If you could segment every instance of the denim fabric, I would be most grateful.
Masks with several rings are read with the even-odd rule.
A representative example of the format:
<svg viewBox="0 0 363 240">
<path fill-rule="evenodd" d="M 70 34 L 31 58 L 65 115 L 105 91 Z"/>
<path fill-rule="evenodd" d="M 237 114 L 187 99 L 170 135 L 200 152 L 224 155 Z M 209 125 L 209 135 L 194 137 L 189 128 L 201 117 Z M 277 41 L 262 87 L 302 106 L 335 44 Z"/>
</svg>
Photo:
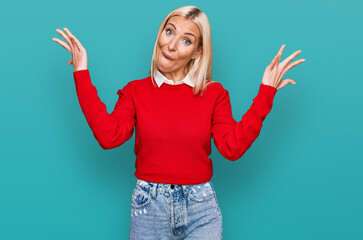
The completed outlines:
<svg viewBox="0 0 363 240">
<path fill-rule="evenodd" d="M 222 216 L 221 212 L 212 183 L 209 181 L 201 184 L 193 185 L 181 185 L 158 183 L 149 182 L 136 178 L 136 185 L 132 194 L 130 232 L 129 238 L 133 240 L 165 240 L 169 239 L 178 240 L 182 239 L 209 240 L 218 240 L 222 239 Z"/>
</svg>

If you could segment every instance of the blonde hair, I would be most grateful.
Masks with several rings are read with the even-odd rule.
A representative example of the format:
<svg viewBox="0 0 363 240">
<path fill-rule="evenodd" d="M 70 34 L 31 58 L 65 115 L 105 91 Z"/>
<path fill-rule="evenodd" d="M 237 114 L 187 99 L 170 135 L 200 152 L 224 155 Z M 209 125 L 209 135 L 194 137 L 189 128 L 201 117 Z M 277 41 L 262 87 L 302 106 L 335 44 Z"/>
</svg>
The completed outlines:
<svg viewBox="0 0 363 240">
<path fill-rule="evenodd" d="M 196 95 L 200 93 L 202 95 L 207 86 L 212 83 L 217 81 L 211 81 L 212 73 L 212 62 L 213 54 L 210 23 L 208 18 L 205 13 L 201 11 L 198 7 L 194 6 L 182 6 L 169 13 L 161 23 L 158 31 L 156 41 L 154 47 L 151 64 L 150 74 L 152 83 L 153 83 L 155 87 L 154 75 L 157 71 L 156 58 L 156 54 L 159 38 L 164 29 L 165 26 L 170 18 L 174 16 L 181 16 L 185 18 L 193 21 L 198 27 L 201 34 L 198 48 L 199 47 L 202 47 L 202 53 L 197 59 L 192 59 L 187 63 L 186 67 L 189 74 L 190 79 L 195 83 L 193 90 L 193 94 Z"/>
</svg>

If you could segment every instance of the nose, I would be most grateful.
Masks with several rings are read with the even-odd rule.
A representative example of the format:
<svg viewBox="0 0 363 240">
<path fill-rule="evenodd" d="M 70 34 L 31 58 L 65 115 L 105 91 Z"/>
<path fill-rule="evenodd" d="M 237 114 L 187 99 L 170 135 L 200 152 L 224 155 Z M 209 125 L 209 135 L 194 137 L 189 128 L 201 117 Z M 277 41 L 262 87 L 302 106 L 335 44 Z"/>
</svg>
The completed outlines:
<svg viewBox="0 0 363 240">
<path fill-rule="evenodd" d="M 177 42 L 177 38 L 174 38 L 170 40 L 168 45 L 169 51 L 175 51 L 176 49 Z"/>
</svg>

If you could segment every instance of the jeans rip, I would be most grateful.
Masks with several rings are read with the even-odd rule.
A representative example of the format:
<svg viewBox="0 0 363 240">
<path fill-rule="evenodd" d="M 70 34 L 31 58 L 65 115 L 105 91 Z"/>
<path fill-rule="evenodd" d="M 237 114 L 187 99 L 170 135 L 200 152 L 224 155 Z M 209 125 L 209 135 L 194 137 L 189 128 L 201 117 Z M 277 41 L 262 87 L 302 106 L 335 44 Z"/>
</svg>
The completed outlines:
<svg viewBox="0 0 363 240">
<path fill-rule="evenodd" d="M 150 188 L 146 188 L 138 185 L 135 186 L 132 196 L 132 200 L 131 205 L 133 208 L 140 208 L 144 207 L 150 203 L 151 199 L 151 197 Z"/>
<path fill-rule="evenodd" d="M 188 195 L 191 200 L 195 202 L 204 202 L 210 200 L 214 197 L 215 193 L 209 182 L 207 182 L 205 183 L 191 186 L 189 190 Z"/>
</svg>

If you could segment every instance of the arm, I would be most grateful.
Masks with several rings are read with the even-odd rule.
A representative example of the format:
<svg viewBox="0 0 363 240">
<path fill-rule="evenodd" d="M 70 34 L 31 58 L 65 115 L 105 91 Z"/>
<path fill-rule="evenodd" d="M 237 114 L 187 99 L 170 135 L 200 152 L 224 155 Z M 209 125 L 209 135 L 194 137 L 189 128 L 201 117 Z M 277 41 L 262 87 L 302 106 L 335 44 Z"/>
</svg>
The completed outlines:
<svg viewBox="0 0 363 240">
<path fill-rule="evenodd" d="M 218 97 L 213 111 L 212 120 L 212 137 L 217 148 L 223 157 L 229 160 L 234 161 L 240 158 L 247 151 L 258 136 L 262 127 L 262 123 L 267 115 L 271 110 L 273 102 L 273 99 L 277 91 L 276 87 L 265 85 L 261 83 L 258 95 L 253 99 L 253 103 L 250 108 L 242 117 L 241 121 L 237 122 L 233 119 L 230 100 L 228 91 L 222 87 L 221 93 Z"/>
<path fill-rule="evenodd" d="M 132 137 L 136 120 L 136 116 L 132 96 L 132 86 L 129 82 L 124 88 L 117 91 L 119 98 L 112 113 L 111 114 L 107 113 L 106 105 L 102 102 L 98 96 L 96 88 L 92 83 L 88 69 L 86 70 L 81 70 L 73 72 L 78 98 L 82 111 L 92 131 L 95 138 L 103 149 L 111 149 L 121 145 Z"/>
</svg>

